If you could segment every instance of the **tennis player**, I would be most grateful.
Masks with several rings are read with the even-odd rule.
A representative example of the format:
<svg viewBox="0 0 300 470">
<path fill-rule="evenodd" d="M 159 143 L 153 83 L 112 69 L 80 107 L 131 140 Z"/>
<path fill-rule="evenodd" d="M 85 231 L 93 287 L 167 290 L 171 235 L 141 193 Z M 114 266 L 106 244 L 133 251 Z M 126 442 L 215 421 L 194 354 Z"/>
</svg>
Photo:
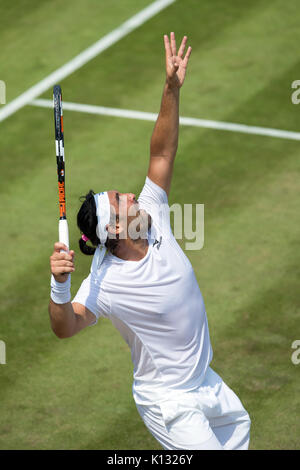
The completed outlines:
<svg viewBox="0 0 300 470">
<path fill-rule="evenodd" d="M 177 52 L 174 32 L 164 36 L 166 60 L 166 77 L 160 110 L 151 139 L 149 169 L 143 189 L 137 201 L 135 195 L 112 190 L 96 193 L 91 191 L 85 196 L 77 217 L 77 222 L 81 232 L 80 247 L 83 253 L 93 255 L 90 273 L 83 281 L 75 297 L 71 302 L 70 275 L 74 270 L 74 251 L 60 253 L 66 246 L 55 242 L 53 254 L 50 258 L 51 270 L 51 296 L 49 308 L 52 329 L 59 338 L 71 337 L 87 326 L 96 324 L 100 317 L 109 318 L 130 347 L 134 369 L 133 396 L 139 413 L 148 429 L 164 449 L 243 450 L 249 449 L 250 419 L 239 398 L 211 368 L 212 350 L 204 302 L 191 264 L 177 243 L 170 227 L 170 214 L 168 202 L 173 166 L 178 144 L 179 114 L 179 93 L 184 81 L 192 47 L 186 48 L 188 37 L 184 37 Z"/>
</svg>

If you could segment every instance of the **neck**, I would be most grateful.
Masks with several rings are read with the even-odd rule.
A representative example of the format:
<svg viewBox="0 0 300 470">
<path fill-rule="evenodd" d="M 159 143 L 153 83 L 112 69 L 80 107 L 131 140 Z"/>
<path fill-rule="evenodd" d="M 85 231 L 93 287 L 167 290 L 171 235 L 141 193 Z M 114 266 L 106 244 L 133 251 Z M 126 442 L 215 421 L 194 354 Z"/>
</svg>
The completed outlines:
<svg viewBox="0 0 300 470">
<path fill-rule="evenodd" d="M 149 244 L 147 239 L 143 239 L 133 240 L 129 238 L 127 239 L 121 239 L 119 242 L 118 247 L 114 254 L 116 256 L 124 260 L 133 261 L 138 261 L 145 257 L 147 253 Z"/>
</svg>

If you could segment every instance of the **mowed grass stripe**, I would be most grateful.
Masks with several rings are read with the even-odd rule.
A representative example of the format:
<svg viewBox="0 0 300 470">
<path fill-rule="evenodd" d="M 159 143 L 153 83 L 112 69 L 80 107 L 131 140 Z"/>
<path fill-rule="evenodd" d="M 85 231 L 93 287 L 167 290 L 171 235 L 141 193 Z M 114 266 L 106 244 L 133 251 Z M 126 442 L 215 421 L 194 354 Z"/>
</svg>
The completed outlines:
<svg viewBox="0 0 300 470">
<path fill-rule="evenodd" d="M 262 2 L 252 9 L 237 22 L 233 22 L 231 27 L 223 30 L 221 35 L 216 34 L 208 44 L 204 43 L 204 48 L 198 40 L 200 33 L 191 39 L 195 45 L 192 54 L 187 85 L 184 91 L 185 98 L 182 104 L 181 114 L 198 117 L 200 108 L 202 115 L 209 119 L 229 121 L 228 115 L 234 116 L 233 122 L 242 122 L 246 124 L 288 129 L 298 131 L 298 126 L 288 126 L 286 122 L 287 108 L 291 116 L 298 114 L 297 107 L 292 105 L 291 100 L 292 89 L 290 83 L 299 76 L 296 71 L 282 86 L 279 99 L 277 92 L 273 90 L 272 83 L 290 69 L 298 70 L 299 59 L 294 51 L 293 41 L 300 36 L 297 24 L 297 2 L 290 2 L 288 8 L 283 0 L 277 0 L 273 3 Z M 278 108 L 269 116 L 266 112 L 263 120 L 260 115 L 265 111 L 265 104 L 270 101 Z M 247 105 L 256 95 L 261 95 L 261 100 L 257 101 L 255 110 Z M 190 88 L 194 99 L 189 99 L 188 92 Z M 237 109 L 241 109 L 241 113 L 236 114 Z M 198 93 L 196 99 L 195 89 Z"/>
<path fill-rule="evenodd" d="M 31 101 L 54 85 L 70 75 L 79 69 L 95 57 L 97 56 L 131 32 L 140 26 L 150 18 L 158 13 L 162 9 L 173 3 L 176 0 L 156 0 L 149 6 L 103 37 L 59 68 L 27 90 L 6 105 L 0 112 L 0 121 L 4 120 L 16 112 Z"/>
<path fill-rule="evenodd" d="M 6 45 L 0 49 L 1 77 L 7 84 L 7 103 L 71 59 L 76 55 L 145 7 L 153 2 L 149 0 L 132 0 L 108 2 L 104 0 L 86 0 L 84 4 L 79 0 L 67 0 L 62 3 L 58 0 L 54 0 L 50 3 L 33 0 L 27 0 L 26 9 L 20 10 L 19 5 L 8 0 L 2 0 L 0 9 L 2 21 L 0 35 L 1 44 Z"/>
<path fill-rule="evenodd" d="M 185 85 L 182 90 L 181 115 L 227 122 L 240 122 L 246 124 L 298 131 L 297 125 L 290 128 L 284 121 L 280 106 L 284 105 L 292 115 L 297 115 L 296 107 L 291 104 L 291 83 L 295 78 L 284 84 L 285 102 L 281 102 L 274 93 L 271 100 L 277 104 L 277 112 L 261 121 L 259 114 L 253 114 L 249 122 L 244 118 L 251 115 L 251 109 L 246 108 L 248 101 L 268 87 L 273 79 L 296 65 L 298 60 L 294 52 L 294 38 L 300 35 L 292 13 L 297 7 L 293 1 L 287 11 L 282 1 L 276 1 L 276 9 L 266 2 L 251 3 L 251 7 L 245 3 L 241 9 L 234 8 L 230 2 L 226 7 L 235 11 L 226 12 L 231 20 L 231 25 L 227 20 L 221 21 L 225 14 L 222 8 L 217 9 L 215 4 L 203 2 L 197 6 L 192 0 L 185 2 L 178 2 L 130 36 L 95 60 L 74 77 L 69 77 L 64 83 L 66 101 L 118 108 L 159 112 L 159 100 L 153 100 L 153 95 L 161 96 L 164 73 L 164 61 L 162 36 L 159 31 L 165 32 L 171 24 L 175 15 L 168 15 L 168 12 L 176 12 L 177 18 L 174 25 L 178 43 L 184 33 L 188 33 L 189 41 L 193 48 L 188 74 Z M 179 18 L 187 18 L 188 11 L 198 11 L 199 17 L 207 15 L 205 23 L 199 29 L 194 22 L 189 25 L 188 32 Z M 244 113 L 232 119 L 227 119 L 228 114 L 234 115 L 236 108 L 244 109 Z M 135 51 L 130 58 L 130 67 L 123 66 L 128 60 L 128 51 Z M 117 62 L 122 69 L 122 81 L 115 68 Z M 214 21 L 220 23 L 220 28 L 211 29 Z M 265 25 L 268 17 L 273 18 L 266 31 Z M 256 107 L 264 112 L 264 107 L 260 101 Z M 289 35 L 277 33 L 289 29 Z M 91 83 L 90 75 L 96 81 Z M 98 84 L 96 94 L 94 83 Z M 247 34 L 240 33 L 244 28 Z"/>
<path fill-rule="evenodd" d="M 182 91 L 183 98 L 182 106 L 190 101 L 188 93 L 192 92 L 192 102 L 201 105 L 201 87 L 205 84 L 195 68 L 201 57 L 202 51 L 210 48 L 212 43 L 218 41 L 222 42 L 223 33 L 252 12 L 260 12 L 255 7 L 262 2 L 257 1 L 251 2 L 251 5 L 243 3 L 237 8 L 234 0 L 225 3 L 219 0 L 213 3 L 206 0 L 200 3 L 196 0 L 187 0 L 183 2 L 176 2 L 159 15 L 153 18 L 133 34 L 125 38 L 119 43 L 90 63 L 88 68 L 84 67 L 80 73 L 66 79 L 62 84 L 69 94 L 64 96 L 66 101 L 79 102 L 90 104 L 129 109 L 146 109 L 153 113 L 159 110 L 159 100 L 153 100 L 153 94 L 160 97 L 162 92 L 162 85 L 165 75 L 163 34 L 175 30 L 178 45 L 184 34 L 188 34 L 188 43 L 193 46 L 192 58 L 190 62 L 187 81 Z M 200 28 L 196 21 L 191 21 L 191 14 L 205 18 Z M 130 53 L 130 67 L 128 67 L 128 53 Z M 194 75 L 194 85 L 191 85 L 191 79 Z M 184 111 L 182 115 L 194 115 Z M 95 82 L 98 86 L 95 94 Z M 44 94 L 42 98 L 50 98 Z M 93 75 L 93 82 L 89 79 Z M 194 117 L 199 115 L 199 110 Z"/>
</svg>

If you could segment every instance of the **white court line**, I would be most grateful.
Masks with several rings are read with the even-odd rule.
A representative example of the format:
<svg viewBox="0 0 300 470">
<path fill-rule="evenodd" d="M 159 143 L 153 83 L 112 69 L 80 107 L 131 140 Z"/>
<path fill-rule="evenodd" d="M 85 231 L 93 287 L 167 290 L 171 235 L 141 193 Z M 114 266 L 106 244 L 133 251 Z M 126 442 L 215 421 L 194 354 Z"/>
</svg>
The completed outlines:
<svg viewBox="0 0 300 470">
<path fill-rule="evenodd" d="M 56 84 L 80 68 L 89 61 L 114 44 L 122 38 L 140 26 L 168 6 L 177 0 L 157 0 L 112 31 L 64 65 L 33 86 L 13 100 L 0 110 L 0 122 L 2 121 L 26 105 L 46 91 L 52 86 Z"/>
<path fill-rule="evenodd" d="M 180 117 L 180 125 L 199 127 L 238 132 L 250 134 L 259 135 L 292 140 L 300 140 L 300 133 L 296 132 L 288 131 L 277 129 L 260 127 L 219 121 L 207 120 L 185 117 Z M 113 108 L 82 104 L 67 102 L 63 102 L 63 109 L 73 111 L 99 115 L 102 115 L 141 120 L 156 121 L 157 117 L 157 114 L 137 111 Z M 52 100 L 37 99 L 28 104 L 34 106 L 48 108 L 53 108 L 53 104 Z"/>
</svg>

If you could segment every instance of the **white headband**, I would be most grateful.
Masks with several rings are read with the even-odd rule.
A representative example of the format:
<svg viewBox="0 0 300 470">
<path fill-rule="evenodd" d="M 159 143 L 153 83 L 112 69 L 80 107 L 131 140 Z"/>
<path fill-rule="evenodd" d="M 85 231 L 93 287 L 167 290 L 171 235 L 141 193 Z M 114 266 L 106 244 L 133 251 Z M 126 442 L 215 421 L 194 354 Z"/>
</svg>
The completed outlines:
<svg viewBox="0 0 300 470">
<path fill-rule="evenodd" d="M 106 225 L 108 225 L 110 220 L 110 206 L 108 194 L 107 192 L 100 192 L 102 193 L 94 194 L 94 198 L 96 206 L 96 212 L 98 223 L 96 229 L 96 233 L 100 241 L 100 245 L 104 245 L 107 239 L 108 233 L 106 229 Z"/>
<path fill-rule="evenodd" d="M 100 269 L 103 260 L 106 253 L 105 243 L 107 239 L 108 233 L 106 229 L 106 225 L 110 223 L 110 205 L 108 196 L 108 192 L 102 192 L 94 195 L 94 198 L 96 206 L 97 223 L 96 232 L 97 235 L 100 240 L 100 243 L 97 248 L 94 255 L 93 260 L 91 267 L 91 271 L 95 273 Z"/>
</svg>

